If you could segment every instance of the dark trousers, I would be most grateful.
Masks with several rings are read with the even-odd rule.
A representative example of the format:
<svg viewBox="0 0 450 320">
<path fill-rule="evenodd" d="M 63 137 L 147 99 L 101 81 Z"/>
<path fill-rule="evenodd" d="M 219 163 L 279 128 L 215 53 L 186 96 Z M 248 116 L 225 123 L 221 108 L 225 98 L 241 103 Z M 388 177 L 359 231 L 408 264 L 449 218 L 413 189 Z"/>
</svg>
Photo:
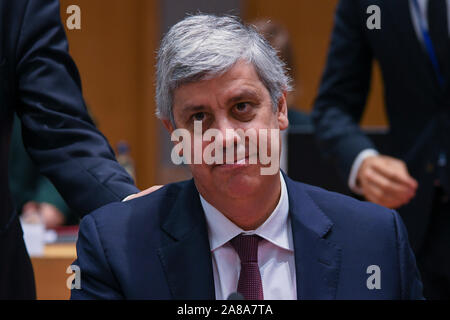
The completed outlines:
<svg viewBox="0 0 450 320">
<path fill-rule="evenodd" d="M 36 299 L 36 294 L 34 276 L 31 261 L 27 252 L 23 238 L 23 232 L 18 218 L 16 217 L 7 230 L 0 234 L 0 299 Z"/>
<path fill-rule="evenodd" d="M 424 287 L 424 295 L 426 299 L 434 300 L 441 299 L 450 299 L 450 198 L 442 188 L 437 188 L 433 203 L 432 214 L 426 238 L 423 247 L 417 256 L 417 263 L 421 274 Z"/>
</svg>

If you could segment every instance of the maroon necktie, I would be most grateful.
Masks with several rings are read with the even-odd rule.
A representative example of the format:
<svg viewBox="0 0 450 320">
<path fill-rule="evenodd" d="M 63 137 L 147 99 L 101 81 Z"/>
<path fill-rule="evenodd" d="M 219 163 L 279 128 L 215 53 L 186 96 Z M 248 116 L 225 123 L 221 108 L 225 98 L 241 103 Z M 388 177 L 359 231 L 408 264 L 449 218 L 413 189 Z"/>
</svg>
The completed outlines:
<svg viewBox="0 0 450 320">
<path fill-rule="evenodd" d="M 244 296 L 245 300 L 264 300 L 262 282 L 258 264 L 258 244 L 261 238 L 256 235 L 246 235 L 240 234 L 230 241 L 235 250 L 239 255 L 241 262 L 241 269 L 239 278 L 237 291 Z"/>
</svg>

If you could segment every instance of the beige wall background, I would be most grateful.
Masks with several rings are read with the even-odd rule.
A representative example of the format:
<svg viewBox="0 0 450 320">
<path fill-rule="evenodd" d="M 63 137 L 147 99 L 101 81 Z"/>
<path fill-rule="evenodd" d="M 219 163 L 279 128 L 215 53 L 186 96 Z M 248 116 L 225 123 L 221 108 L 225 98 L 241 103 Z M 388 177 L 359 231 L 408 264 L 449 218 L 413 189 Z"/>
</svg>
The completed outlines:
<svg viewBox="0 0 450 320">
<path fill-rule="evenodd" d="M 305 0 L 245 0 L 243 7 L 243 18 L 248 21 L 259 18 L 264 18 L 281 24 L 290 32 L 295 58 L 296 72 L 295 77 L 298 81 L 296 90 L 300 90 L 296 100 L 296 106 L 303 111 L 310 112 L 313 106 L 325 63 L 334 19 L 334 13 L 338 0 L 321 0 L 317 1 Z M 362 126 L 385 126 L 387 122 L 383 105 L 383 93 L 379 68 L 375 64 L 372 80 L 372 88 L 369 95 L 368 106 L 362 120 Z"/>
<path fill-rule="evenodd" d="M 155 128 L 156 122 L 154 115 L 154 75 L 155 53 L 159 39 L 159 30 L 157 1 L 137 0 L 126 1 L 120 0 L 61 0 L 61 16 L 64 24 L 68 16 L 66 9 L 69 5 L 76 4 L 81 8 L 81 30 L 66 30 L 71 54 L 80 70 L 85 100 L 99 128 L 114 148 L 121 139 L 127 141 L 131 148 L 131 155 L 134 160 L 137 174 L 137 185 L 141 188 L 154 184 L 157 167 L 155 153 L 158 149 L 158 141 Z"/>
</svg>

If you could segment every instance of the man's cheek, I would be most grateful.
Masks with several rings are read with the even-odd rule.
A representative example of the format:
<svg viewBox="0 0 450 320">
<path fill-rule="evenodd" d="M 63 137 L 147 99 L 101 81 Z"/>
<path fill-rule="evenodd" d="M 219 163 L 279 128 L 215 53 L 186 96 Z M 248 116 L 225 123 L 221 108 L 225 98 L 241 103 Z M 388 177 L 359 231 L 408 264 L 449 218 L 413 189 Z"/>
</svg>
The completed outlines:
<svg viewBox="0 0 450 320">
<path fill-rule="evenodd" d="M 261 129 L 259 133 L 259 150 L 258 157 L 259 155 L 260 164 L 262 165 L 260 175 L 272 175 L 277 174 L 279 170 L 280 146 L 281 143 L 280 130 L 271 128 L 270 130 L 265 129 Z"/>
</svg>

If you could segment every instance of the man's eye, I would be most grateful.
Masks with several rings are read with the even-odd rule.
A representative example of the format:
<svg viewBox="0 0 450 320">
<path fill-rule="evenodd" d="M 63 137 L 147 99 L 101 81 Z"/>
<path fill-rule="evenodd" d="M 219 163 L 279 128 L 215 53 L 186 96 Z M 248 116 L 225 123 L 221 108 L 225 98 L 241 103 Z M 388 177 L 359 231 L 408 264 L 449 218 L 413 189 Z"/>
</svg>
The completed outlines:
<svg viewBox="0 0 450 320">
<path fill-rule="evenodd" d="M 205 114 L 203 112 L 199 112 L 199 113 L 194 114 L 192 118 L 193 118 L 194 121 L 203 121 L 205 117 Z"/>
<path fill-rule="evenodd" d="M 241 103 L 236 104 L 236 110 L 239 112 L 244 112 L 248 110 L 249 108 L 249 104 L 245 102 Z"/>
</svg>

